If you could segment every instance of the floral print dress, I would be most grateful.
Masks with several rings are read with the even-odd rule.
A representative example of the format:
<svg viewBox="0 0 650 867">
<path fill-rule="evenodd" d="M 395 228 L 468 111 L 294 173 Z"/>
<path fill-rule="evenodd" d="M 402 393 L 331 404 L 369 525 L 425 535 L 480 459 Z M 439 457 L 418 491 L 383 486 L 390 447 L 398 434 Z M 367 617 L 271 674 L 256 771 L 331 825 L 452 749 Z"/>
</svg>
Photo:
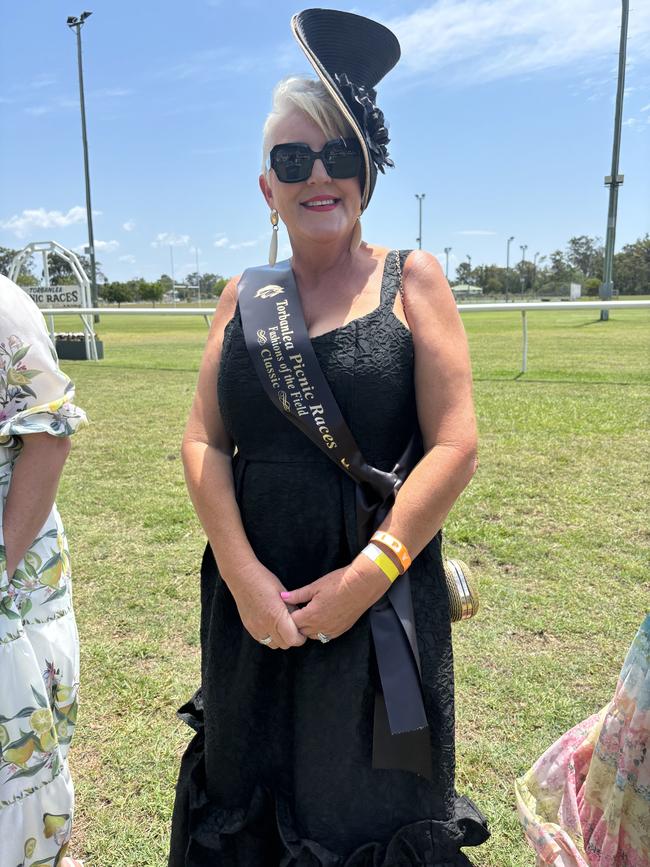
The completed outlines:
<svg viewBox="0 0 650 867">
<path fill-rule="evenodd" d="M 76 723 L 79 676 L 78 636 L 72 607 L 69 552 L 64 529 L 55 505 L 12 577 L 7 574 L 2 518 L 15 463 L 21 451 L 23 439 L 31 433 L 44 432 L 57 437 L 67 437 L 86 424 L 85 413 L 73 405 L 74 387 L 60 369 L 40 311 L 20 288 L 0 274 L 0 867 L 57 867 L 63 858 L 71 835 L 74 793 L 66 759 Z"/>
<path fill-rule="evenodd" d="M 612 701 L 599 712 L 567 732 L 536 761 L 535 765 L 515 784 L 519 814 L 526 836 L 536 852 L 536 866 L 551 865 L 555 867 L 650 867 L 650 668 L 650 614 L 647 614 L 627 654 Z"/>
</svg>

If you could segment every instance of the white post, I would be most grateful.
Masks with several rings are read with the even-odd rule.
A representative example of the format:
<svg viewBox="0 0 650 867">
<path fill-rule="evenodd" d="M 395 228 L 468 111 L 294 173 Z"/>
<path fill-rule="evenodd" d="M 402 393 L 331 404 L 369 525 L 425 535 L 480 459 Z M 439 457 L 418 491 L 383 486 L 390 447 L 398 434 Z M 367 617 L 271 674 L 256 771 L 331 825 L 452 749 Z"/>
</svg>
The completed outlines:
<svg viewBox="0 0 650 867">
<path fill-rule="evenodd" d="M 49 269 L 47 257 L 47 251 L 45 248 L 42 252 L 43 264 L 43 277 L 46 291 L 46 293 L 50 286 Z M 55 345 L 55 331 L 54 318 L 51 314 L 48 318 L 49 322 L 49 329 L 50 335 L 53 345 Z"/>
<path fill-rule="evenodd" d="M 95 339 L 96 336 L 93 329 L 93 315 L 81 315 L 80 318 L 84 328 L 86 351 L 87 357 L 89 360 L 98 361 L 98 354 Z"/>
<path fill-rule="evenodd" d="M 528 348 L 527 325 L 527 320 L 526 311 L 522 310 L 522 359 L 521 373 L 525 373 L 527 370 L 527 352 Z"/>
<path fill-rule="evenodd" d="M 200 279 L 199 266 L 198 249 L 195 245 L 197 277 L 198 304 L 201 307 L 201 294 Z"/>
<path fill-rule="evenodd" d="M 176 291 L 175 280 L 174 267 L 173 246 L 170 244 L 169 248 L 170 250 L 171 269 L 172 287 L 172 297 L 174 308 L 176 305 Z"/>
</svg>

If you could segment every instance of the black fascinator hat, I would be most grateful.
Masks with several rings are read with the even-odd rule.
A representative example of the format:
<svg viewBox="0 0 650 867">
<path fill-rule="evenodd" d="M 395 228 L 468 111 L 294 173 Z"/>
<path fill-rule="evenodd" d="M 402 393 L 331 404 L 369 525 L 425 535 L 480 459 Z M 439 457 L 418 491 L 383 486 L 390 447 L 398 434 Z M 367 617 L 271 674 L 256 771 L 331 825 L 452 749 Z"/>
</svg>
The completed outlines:
<svg viewBox="0 0 650 867">
<path fill-rule="evenodd" d="M 375 86 L 395 65 L 400 57 L 400 47 L 397 38 L 389 29 L 375 21 L 355 14 L 329 9 L 307 9 L 293 16 L 291 23 L 293 35 L 360 142 L 364 161 L 364 171 L 361 178 L 362 188 L 362 210 L 368 206 L 375 184 L 378 170 L 383 173 L 386 166 L 394 166 L 386 151 L 389 140 L 383 114 L 376 104 Z"/>
</svg>

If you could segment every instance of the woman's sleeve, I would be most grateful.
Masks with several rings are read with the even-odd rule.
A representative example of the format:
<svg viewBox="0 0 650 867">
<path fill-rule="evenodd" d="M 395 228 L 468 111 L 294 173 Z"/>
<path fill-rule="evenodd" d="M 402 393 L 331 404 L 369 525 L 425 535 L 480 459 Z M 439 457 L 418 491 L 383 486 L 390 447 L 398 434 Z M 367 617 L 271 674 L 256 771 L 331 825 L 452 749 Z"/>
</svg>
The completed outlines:
<svg viewBox="0 0 650 867">
<path fill-rule="evenodd" d="M 74 384 L 59 368 L 57 356 L 47 331 L 43 317 L 34 303 L 23 290 L 7 278 L 0 274 L 0 445 L 7 444 L 12 437 L 43 432 L 59 437 L 69 436 L 88 423 L 84 411 L 74 404 Z"/>
</svg>

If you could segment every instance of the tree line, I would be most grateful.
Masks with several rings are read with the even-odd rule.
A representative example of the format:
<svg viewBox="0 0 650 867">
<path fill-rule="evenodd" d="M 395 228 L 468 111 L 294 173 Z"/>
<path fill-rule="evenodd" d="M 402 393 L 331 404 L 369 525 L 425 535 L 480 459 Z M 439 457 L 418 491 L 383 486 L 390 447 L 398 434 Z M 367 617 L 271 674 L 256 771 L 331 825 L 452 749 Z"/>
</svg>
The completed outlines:
<svg viewBox="0 0 650 867">
<path fill-rule="evenodd" d="M 509 270 L 498 265 L 481 265 L 471 269 L 470 262 L 463 262 L 457 267 L 455 284 L 466 284 L 480 286 L 486 294 L 518 294 L 553 295 L 566 294 L 570 283 L 577 283 L 582 286 L 584 294 L 598 296 L 604 269 L 604 248 L 600 238 L 584 235 L 570 238 L 564 250 L 558 249 L 533 261 L 521 260 L 512 264 Z M 627 295 L 650 294 L 650 235 L 646 234 L 634 242 L 626 245 L 613 257 L 613 279 L 615 292 Z"/>
<path fill-rule="evenodd" d="M 107 304 L 119 304 L 133 302 L 148 302 L 154 305 L 167 295 L 184 301 L 197 297 L 200 291 L 201 298 L 215 298 L 220 295 L 228 280 L 217 274 L 208 273 L 200 274 L 196 272 L 189 274 L 182 283 L 176 282 L 175 287 L 170 275 L 162 274 L 156 281 L 147 281 L 140 277 L 124 281 L 109 281 L 103 270 L 101 262 L 96 261 L 97 284 L 99 297 Z M 76 280 L 68 263 L 56 256 L 48 257 L 49 285 L 59 286 L 76 284 Z M 20 285 L 27 286 L 41 285 L 43 275 L 37 274 L 34 261 L 27 261 L 23 267 L 17 281 Z M 0 247 L 0 274 L 8 274 L 11 263 L 18 250 Z M 86 274 L 90 275 L 90 261 L 87 255 L 77 255 Z"/>
<path fill-rule="evenodd" d="M 183 282 L 174 284 L 171 277 L 163 273 L 157 281 L 149 282 L 141 278 L 136 278 L 125 282 L 113 281 L 98 285 L 99 296 L 107 303 L 126 303 L 136 301 L 149 301 L 154 305 L 166 296 L 170 299 L 186 301 L 195 298 L 214 298 L 219 297 L 227 282 L 227 278 L 211 273 L 200 274 L 192 273 L 187 276 Z"/>
<path fill-rule="evenodd" d="M 487 295 L 514 295 L 518 294 L 555 295 L 567 293 L 570 282 L 581 284 L 584 294 L 597 296 L 603 276 L 604 249 L 600 238 L 584 235 L 570 238 L 564 250 L 559 249 L 538 258 L 515 262 L 509 269 L 493 264 L 471 267 L 469 262 L 459 263 L 453 284 L 480 286 Z M 214 298 L 219 296 L 228 280 L 220 275 L 192 273 L 174 287 L 171 277 L 165 273 L 152 282 L 137 277 L 127 281 L 108 281 L 100 263 L 96 263 L 99 296 L 107 303 L 149 302 L 155 304 L 173 293 L 181 301 L 197 297 L 199 286 L 201 297 Z M 614 292 L 626 295 L 650 294 L 650 234 L 626 245 L 613 257 Z M 50 284 L 67 285 L 76 282 L 68 264 L 58 257 L 49 257 Z M 22 271 L 18 282 L 24 285 L 38 285 L 41 281 L 31 261 Z M 13 258 L 18 251 L 0 246 L 0 273 L 6 274 Z M 78 257 L 87 274 L 91 272 L 87 255 Z"/>
</svg>

